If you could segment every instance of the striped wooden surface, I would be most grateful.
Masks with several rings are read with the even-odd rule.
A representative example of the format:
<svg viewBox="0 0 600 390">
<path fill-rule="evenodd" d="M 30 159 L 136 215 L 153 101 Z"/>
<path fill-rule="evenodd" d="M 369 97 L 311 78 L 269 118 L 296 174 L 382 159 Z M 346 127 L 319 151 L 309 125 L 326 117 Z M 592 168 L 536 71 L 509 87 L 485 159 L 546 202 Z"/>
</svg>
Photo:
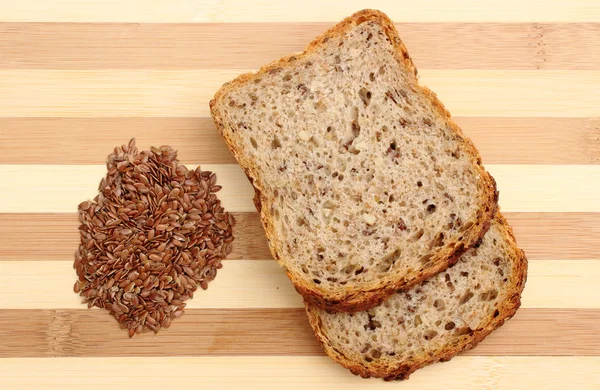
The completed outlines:
<svg viewBox="0 0 600 390">
<path fill-rule="evenodd" d="M 422 75 L 422 81 L 436 91 L 480 150 L 487 167 L 498 180 L 500 203 L 530 261 L 529 277 L 519 314 L 473 350 L 447 364 L 434 365 L 414 374 L 408 384 L 356 379 L 325 357 L 308 325 L 299 299 L 280 268 L 272 261 L 251 199 L 252 190 L 210 121 L 207 102 L 222 82 L 289 52 L 301 49 L 312 37 L 368 3 L 356 0 L 340 2 L 318 0 L 275 2 L 231 0 L 76 0 L 0 1 L 0 389 L 79 389 L 132 388 L 159 389 L 195 386 L 208 389 L 255 388 L 338 388 L 489 389 L 600 389 L 600 67 L 600 2 L 591 0 L 476 0 L 372 1 L 367 5 L 384 10 L 394 20 Z M 236 246 L 215 281 L 191 301 L 185 315 L 166 331 L 129 338 L 104 311 L 83 307 L 73 291 L 72 255 L 78 243 L 76 204 L 94 194 L 108 152 L 134 135 L 141 146 L 172 144 L 186 163 L 217 171 L 225 206 L 236 214 Z"/>
</svg>

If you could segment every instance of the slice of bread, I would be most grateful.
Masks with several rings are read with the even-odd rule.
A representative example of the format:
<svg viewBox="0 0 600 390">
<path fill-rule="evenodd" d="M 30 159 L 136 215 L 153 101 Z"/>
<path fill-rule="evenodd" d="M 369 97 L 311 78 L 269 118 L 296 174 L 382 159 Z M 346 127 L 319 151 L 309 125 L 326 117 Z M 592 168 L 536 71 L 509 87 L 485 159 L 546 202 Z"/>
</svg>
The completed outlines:
<svg viewBox="0 0 600 390">
<path fill-rule="evenodd" d="M 346 19 L 312 42 L 303 52 L 285 57 L 260 69 L 259 73 L 243 75 L 224 85 L 210 103 L 213 119 L 229 147 L 255 188 L 255 199 L 273 255 L 285 268 L 296 289 L 311 303 L 330 310 L 359 311 L 375 306 L 399 289 L 415 284 L 445 269 L 479 240 L 488 228 L 498 202 L 494 181 L 482 166 L 478 152 L 453 121 L 433 92 L 418 84 L 417 72 L 392 22 L 381 11 L 363 10 Z"/>
<path fill-rule="evenodd" d="M 398 292 L 382 304 L 368 311 L 353 314 L 345 313 L 328 313 L 313 306 L 307 306 L 308 317 L 315 333 L 329 356 L 356 374 L 365 377 L 381 377 L 387 380 L 405 379 L 415 370 L 437 361 L 447 361 L 457 354 L 474 346 L 516 313 L 520 303 L 520 296 L 526 280 L 527 262 L 523 252 L 517 248 L 512 231 L 502 216 L 498 213 L 489 230 L 478 246 L 465 253 L 455 265 L 405 292 Z"/>
</svg>

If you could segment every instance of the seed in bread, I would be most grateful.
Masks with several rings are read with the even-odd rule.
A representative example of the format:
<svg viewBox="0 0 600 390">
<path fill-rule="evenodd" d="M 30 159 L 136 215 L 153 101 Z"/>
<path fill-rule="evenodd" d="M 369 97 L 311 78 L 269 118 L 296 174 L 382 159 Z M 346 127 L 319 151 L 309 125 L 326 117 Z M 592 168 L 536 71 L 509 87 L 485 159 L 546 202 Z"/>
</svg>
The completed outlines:
<svg viewBox="0 0 600 390">
<path fill-rule="evenodd" d="M 243 75 L 223 86 L 211 102 L 212 116 L 225 141 L 255 187 L 255 202 L 260 212 L 273 255 L 285 268 L 296 289 L 315 305 L 332 310 L 357 311 L 373 307 L 400 288 L 405 288 L 445 269 L 486 232 L 496 207 L 495 183 L 482 166 L 479 154 L 432 92 L 418 83 L 416 70 L 392 22 L 379 11 L 364 10 L 346 19 L 312 42 L 306 50 L 265 66 L 257 73 Z"/>
<path fill-rule="evenodd" d="M 522 251 L 517 248 L 511 229 L 499 213 L 479 246 L 466 252 L 455 265 L 405 292 L 398 292 L 382 304 L 368 311 L 353 314 L 343 313 L 330 314 L 315 307 L 307 306 L 307 313 L 315 333 L 329 355 L 354 373 L 366 377 L 382 377 L 386 379 L 405 379 L 417 369 L 437 361 L 447 361 L 460 352 L 471 348 L 515 314 L 520 304 L 520 296 L 526 279 L 527 261 Z"/>
</svg>

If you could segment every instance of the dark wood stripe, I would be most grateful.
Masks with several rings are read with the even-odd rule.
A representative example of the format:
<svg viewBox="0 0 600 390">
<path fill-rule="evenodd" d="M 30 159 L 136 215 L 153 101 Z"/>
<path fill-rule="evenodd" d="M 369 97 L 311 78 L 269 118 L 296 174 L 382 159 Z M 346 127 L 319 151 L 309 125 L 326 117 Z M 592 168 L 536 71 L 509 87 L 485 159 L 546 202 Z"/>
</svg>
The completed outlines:
<svg viewBox="0 0 600 390">
<path fill-rule="evenodd" d="M 584 259 L 600 259 L 600 213 L 503 213 L 513 228 L 519 246 L 523 249 L 530 260 L 541 259 L 551 260 Z"/>
<path fill-rule="evenodd" d="M 600 118 L 494 118 L 472 117 L 456 117 L 455 120 L 467 136 L 471 138 L 486 164 L 600 164 Z"/>
<path fill-rule="evenodd" d="M 0 260 L 60 260 L 71 261 L 79 243 L 78 223 L 77 214 L 0 214 Z M 264 232 L 257 213 L 234 213 L 236 224 L 234 228 L 234 240 L 233 250 L 227 259 L 267 259 L 271 258 Z"/>
<path fill-rule="evenodd" d="M 321 348 L 312 332 L 303 309 L 200 309 L 188 310 L 182 318 L 173 322 L 171 328 L 156 335 L 144 334 L 129 339 L 125 331 L 121 330 L 114 319 L 102 310 L 0 310 L 0 357 L 30 357 L 171 356 L 266 355 L 323 355 Z M 517 355 L 600 356 L 600 340 L 596 326 L 600 320 L 600 310 L 552 309 L 521 309 L 516 316 L 490 336 L 475 349 L 466 353 L 470 355 Z"/>
<path fill-rule="evenodd" d="M 326 30 L 332 23 L 198 23 L 191 24 L 131 23 L 8 23 L 0 23 L 0 69 L 162 69 L 227 68 L 255 68 L 289 53 L 300 50 L 317 35 Z M 438 69 L 600 69 L 600 52 L 588 49 L 596 46 L 600 30 L 599 23 L 398 23 L 397 27 L 418 67 Z"/>
<path fill-rule="evenodd" d="M 135 137 L 140 148 L 147 148 L 168 143 L 179 151 L 178 156 L 181 161 L 194 161 L 202 163 L 236 163 L 215 127 L 211 118 L 0 118 L 0 164 L 105 164 L 107 156 L 115 146 L 120 145 Z"/>
<path fill-rule="evenodd" d="M 116 145 L 120 145 L 132 137 L 136 137 L 140 146 L 160 145 L 168 142 L 179 151 L 181 161 L 204 163 L 236 163 L 210 118 L 0 118 L 0 164 L 104 164 L 106 157 Z M 483 117 L 457 117 L 456 120 L 466 135 L 470 137 L 481 152 L 485 164 L 600 164 L 600 118 L 505 118 Z"/>
<path fill-rule="evenodd" d="M 515 232 L 519 246 L 523 248 L 530 260 L 542 259 L 547 260 L 600 259 L 600 213 L 505 213 Z M 79 240 L 77 228 L 78 223 L 76 214 L 44 214 L 28 213 L 20 214 L 0 213 L 0 261 L 39 260 L 58 260 L 71 261 Z M 234 232 L 235 238 L 233 252 L 228 259 L 239 259 L 262 260 L 271 258 L 264 233 L 257 213 L 234 213 L 237 223 Z"/>
</svg>

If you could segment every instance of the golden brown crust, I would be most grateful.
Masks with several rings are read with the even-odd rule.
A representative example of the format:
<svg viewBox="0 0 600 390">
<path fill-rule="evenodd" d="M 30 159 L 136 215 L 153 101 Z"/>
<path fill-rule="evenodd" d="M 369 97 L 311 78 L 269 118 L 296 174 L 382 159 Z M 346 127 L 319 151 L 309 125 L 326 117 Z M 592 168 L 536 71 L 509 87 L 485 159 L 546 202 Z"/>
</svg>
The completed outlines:
<svg viewBox="0 0 600 390">
<path fill-rule="evenodd" d="M 521 296 L 527 277 L 527 260 L 523 251 L 517 247 L 512 229 L 501 214 L 497 212 L 495 217 L 498 222 L 503 233 L 513 248 L 512 277 L 510 281 L 508 299 L 498 308 L 499 314 L 491 319 L 485 327 L 476 330 L 471 334 L 462 336 L 458 344 L 454 346 L 449 343 L 444 349 L 434 356 L 425 355 L 419 356 L 410 364 L 399 362 L 393 368 L 388 365 L 377 366 L 372 364 L 367 366 L 349 358 L 339 351 L 332 347 L 321 327 L 321 323 L 317 308 L 306 304 L 306 308 L 309 320 L 317 338 L 324 348 L 327 354 L 338 363 L 347 368 L 354 374 L 365 378 L 374 377 L 383 378 L 387 380 L 401 380 L 406 379 L 416 370 L 432 363 L 448 361 L 456 355 L 473 348 L 493 331 L 502 325 L 516 313 L 521 303 Z"/>
<path fill-rule="evenodd" d="M 429 99 L 439 115 L 445 119 L 456 134 L 463 140 L 465 148 L 471 156 L 481 179 L 480 215 L 478 220 L 459 243 L 451 243 L 447 245 L 432 258 L 430 267 L 381 288 L 379 287 L 372 290 L 354 291 L 349 290 L 335 294 L 323 291 L 305 282 L 288 270 L 287 274 L 299 293 L 311 304 L 330 311 L 356 312 L 366 310 L 379 304 L 396 291 L 408 288 L 444 270 L 456 262 L 463 253 L 477 243 L 487 231 L 497 207 L 497 194 L 495 182 L 482 166 L 480 156 L 470 140 L 464 136 L 461 130 L 451 119 L 449 113 L 433 92 L 417 83 L 416 87 Z M 397 59 L 407 69 L 417 75 L 417 71 L 392 21 L 382 12 L 375 10 L 362 10 L 345 19 L 312 41 L 304 51 L 287 56 L 264 66 L 256 73 L 243 74 L 222 86 L 210 103 L 211 113 L 216 126 L 225 140 L 228 147 L 243 169 L 255 189 L 254 203 L 260 213 L 272 254 L 283 267 L 286 263 L 280 257 L 279 252 L 283 245 L 278 240 L 271 223 L 270 207 L 271 201 L 267 196 L 261 195 L 261 189 L 256 182 L 258 175 L 251 161 L 246 160 L 238 151 L 234 141 L 226 131 L 224 120 L 218 108 L 218 102 L 222 101 L 228 92 L 240 85 L 250 82 L 264 74 L 292 66 L 297 59 L 309 54 L 330 38 L 342 35 L 351 28 L 368 21 L 375 21 L 382 26 L 395 48 Z"/>
</svg>

